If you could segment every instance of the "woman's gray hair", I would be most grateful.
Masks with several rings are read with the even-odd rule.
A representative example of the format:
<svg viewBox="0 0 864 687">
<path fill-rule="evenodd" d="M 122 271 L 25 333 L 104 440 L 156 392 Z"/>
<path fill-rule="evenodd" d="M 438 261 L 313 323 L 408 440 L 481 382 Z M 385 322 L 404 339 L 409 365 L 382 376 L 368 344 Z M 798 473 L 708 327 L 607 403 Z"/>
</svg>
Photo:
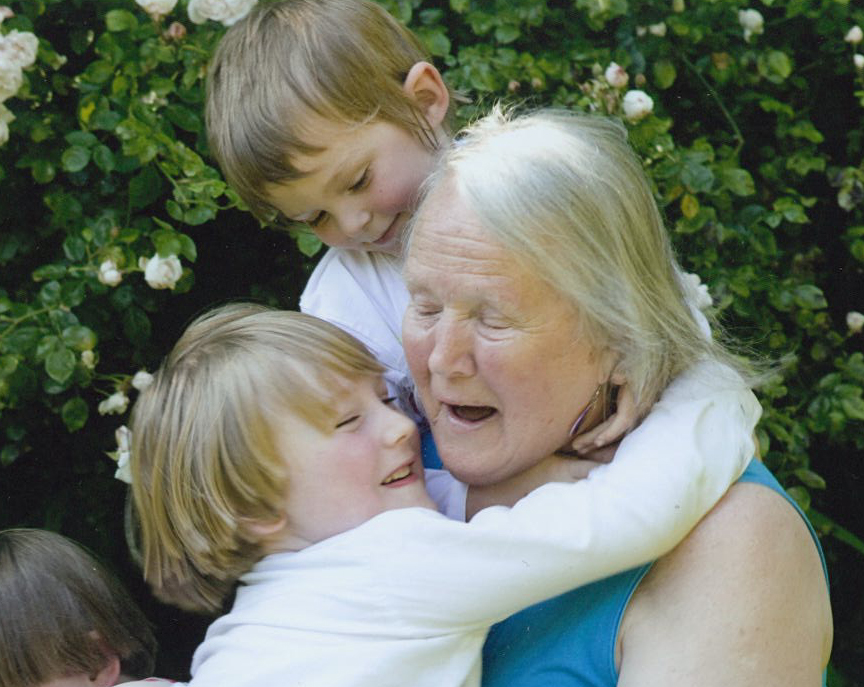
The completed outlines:
<svg viewBox="0 0 864 687">
<path fill-rule="evenodd" d="M 572 304 L 579 317 L 584 335 L 595 348 L 612 352 L 618 361 L 616 371 L 627 380 L 641 412 L 646 412 L 669 382 L 680 372 L 708 357 L 738 366 L 734 358 L 700 329 L 688 304 L 665 226 L 641 163 L 627 142 L 626 128 L 617 120 L 550 108 L 515 117 L 496 107 L 493 112 L 465 129 L 426 182 L 422 201 L 412 224 L 416 225 L 442 194 L 456 194 L 465 203 L 492 237 Z M 405 241 L 406 254 L 410 243 L 410 230 Z M 422 221 L 434 221 L 433 214 Z"/>
</svg>

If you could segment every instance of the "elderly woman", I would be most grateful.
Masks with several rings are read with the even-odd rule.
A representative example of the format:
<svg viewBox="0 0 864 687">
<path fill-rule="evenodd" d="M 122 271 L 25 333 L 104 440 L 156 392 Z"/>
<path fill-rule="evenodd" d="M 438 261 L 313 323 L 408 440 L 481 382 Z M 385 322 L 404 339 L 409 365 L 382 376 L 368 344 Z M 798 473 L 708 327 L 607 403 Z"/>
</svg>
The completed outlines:
<svg viewBox="0 0 864 687">
<path fill-rule="evenodd" d="M 550 455 L 570 445 L 573 420 L 587 409 L 582 431 L 602 422 L 612 386 L 626 384 L 641 414 L 647 413 L 671 380 L 707 357 L 728 362 L 729 356 L 701 332 L 684 298 L 668 239 L 648 182 L 619 125 L 600 118 L 548 111 L 509 120 L 498 113 L 478 122 L 445 157 L 429 182 L 406 249 L 405 276 L 412 299 L 402 327 L 406 354 L 444 466 L 479 493 L 521 493 L 543 481 Z M 759 461 L 754 461 L 743 477 L 675 550 L 652 564 L 601 581 L 526 610 L 492 629 L 484 655 L 484 685 L 491 687 L 603 686 L 820 685 L 833 637 L 824 563 L 812 528 Z"/>
</svg>

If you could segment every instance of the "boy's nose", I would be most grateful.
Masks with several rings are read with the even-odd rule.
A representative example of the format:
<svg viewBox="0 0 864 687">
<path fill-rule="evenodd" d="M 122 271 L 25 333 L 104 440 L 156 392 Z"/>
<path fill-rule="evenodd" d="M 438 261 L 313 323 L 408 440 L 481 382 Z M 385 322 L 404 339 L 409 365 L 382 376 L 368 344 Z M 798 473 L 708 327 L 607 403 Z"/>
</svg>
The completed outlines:
<svg viewBox="0 0 864 687">
<path fill-rule="evenodd" d="M 371 219 L 371 213 L 364 209 L 354 209 L 345 211 L 339 219 L 340 228 L 345 236 L 351 238 L 355 238 L 363 234 Z"/>
</svg>

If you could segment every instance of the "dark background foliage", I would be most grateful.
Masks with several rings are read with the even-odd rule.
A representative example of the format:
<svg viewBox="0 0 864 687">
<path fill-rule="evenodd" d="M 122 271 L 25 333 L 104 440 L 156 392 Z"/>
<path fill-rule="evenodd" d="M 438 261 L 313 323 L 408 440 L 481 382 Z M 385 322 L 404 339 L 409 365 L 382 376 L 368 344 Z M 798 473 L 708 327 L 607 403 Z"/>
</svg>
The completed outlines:
<svg viewBox="0 0 864 687">
<path fill-rule="evenodd" d="M 864 72 L 855 69 L 846 31 L 864 22 L 861 4 L 839 0 L 649 0 L 382 0 L 382 4 L 419 33 L 450 83 L 470 99 L 457 113 L 462 122 L 501 98 L 530 106 L 554 104 L 622 116 L 621 101 L 628 87 L 643 89 L 654 101 L 653 113 L 627 127 L 652 179 L 683 265 L 710 286 L 715 310 L 727 329 L 761 355 L 789 363 L 760 393 L 766 413 L 759 429 L 765 459 L 817 526 L 828 558 L 836 629 L 829 685 L 864 685 L 864 599 L 859 590 L 864 571 L 864 514 L 860 506 L 864 412 L 864 336 L 846 326 L 847 313 L 864 309 Z M 97 412 L 100 401 L 119 391 L 135 399 L 130 377 L 139 369 L 153 370 L 192 316 L 214 303 L 245 297 L 292 309 L 319 252 L 316 241 L 260 227 L 241 207 L 207 157 L 202 121 L 203 77 L 207 59 L 225 28 L 217 23 L 191 24 L 182 1 L 166 18 L 151 19 L 131 0 L 21 0 L 8 3 L 16 13 L 1 30 L 33 31 L 41 40 L 37 63 L 26 70 L 24 87 L 5 104 L 16 116 L 0 159 L 0 527 L 27 525 L 55 529 L 86 544 L 114 567 L 155 621 L 162 645 L 159 673 L 180 678 L 207 622 L 159 605 L 149 596 L 126 550 L 123 535 L 124 485 L 113 478 L 114 431 L 125 417 Z M 139 258 L 179 256 L 184 272 L 172 289 L 153 290 L 144 279 Z M 764 16 L 763 32 L 745 41 L 737 12 L 752 7 Z M 610 86 L 603 73 L 612 60 L 628 71 L 627 88 Z M 100 282 L 98 268 L 109 260 L 123 276 L 119 285 Z"/>
</svg>

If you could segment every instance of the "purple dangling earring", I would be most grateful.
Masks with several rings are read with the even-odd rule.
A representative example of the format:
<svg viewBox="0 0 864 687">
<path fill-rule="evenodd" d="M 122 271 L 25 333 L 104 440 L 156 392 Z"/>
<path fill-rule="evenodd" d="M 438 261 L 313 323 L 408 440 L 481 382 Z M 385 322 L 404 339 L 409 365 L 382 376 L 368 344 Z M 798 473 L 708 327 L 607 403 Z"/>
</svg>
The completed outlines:
<svg viewBox="0 0 864 687">
<path fill-rule="evenodd" d="M 589 412 L 595 405 L 600 395 L 603 385 L 601 382 L 596 389 L 592 397 L 584 409 L 580 413 L 573 424 L 569 432 L 569 436 L 572 437 L 576 434 L 582 423 Z"/>
</svg>

